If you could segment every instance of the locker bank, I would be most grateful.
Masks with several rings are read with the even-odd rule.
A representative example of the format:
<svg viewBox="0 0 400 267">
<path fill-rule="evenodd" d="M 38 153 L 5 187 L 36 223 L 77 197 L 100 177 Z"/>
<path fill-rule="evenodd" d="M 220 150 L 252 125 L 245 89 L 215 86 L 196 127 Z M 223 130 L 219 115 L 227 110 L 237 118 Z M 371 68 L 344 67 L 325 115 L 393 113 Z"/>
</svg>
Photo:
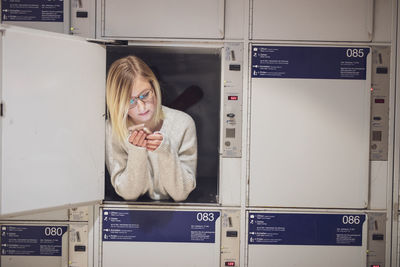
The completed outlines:
<svg viewBox="0 0 400 267">
<path fill-rule="evenodd" d="M 1 33 L 1 101 L 0 266 L 8 266 L 260 266 L 398 266 L 398 235 L 399 157 L 397 100 L 398 0 L 361 1 L 295 0 L 119 1 L 10 1 L 2 0 Z M 185 201 L 154 201 L 145 195 L 134 201 L 126 201 L 115 192 L 105 165 L 105 122 L 107 118 L 105 99 L 105 81 L 110 66 L 115 60 L 128 55 L 135 55 L 143 59 L 155 73 L 161 85 L 163 105 L 183 111 L 192 117 L 196 125 L 198 148 L 196 187 Z"/>
</svg>

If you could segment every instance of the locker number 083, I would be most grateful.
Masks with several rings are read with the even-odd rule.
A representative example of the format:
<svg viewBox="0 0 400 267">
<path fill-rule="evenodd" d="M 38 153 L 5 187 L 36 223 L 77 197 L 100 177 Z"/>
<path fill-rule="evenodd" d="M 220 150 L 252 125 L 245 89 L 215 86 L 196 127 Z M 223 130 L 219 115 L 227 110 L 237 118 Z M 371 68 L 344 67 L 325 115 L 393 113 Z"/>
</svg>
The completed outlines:
<svg viewBox="0 0 400 267">
<path fill-rule="evenodd" d="M 361 58 L 364 57 L 365 53 L 364 55 L 364 49 L 355 49 L 357 48 L 351 49 L 350 48 L 346 50 L 346 56 L 350 58 L 351 57 L 355 58 L 354 57 L 358 58 L 357 57 Z"/>
<path fill-rule="evenodd" d="M 197 216 L 197 221 L 210 221 L 210 222 L 214 221 L 215 217 L 214 219 L 214 213 L 200 212 L 198 214 L 197 212 L 196 218 Z"/>
<path fill-rule="evenodd" d="M 348 216 L 346 215 L 342 217 L 342 223 L 345 224 L 360 224 L 360 216 L 354 216 L 350 215 Z"/>
</svg>

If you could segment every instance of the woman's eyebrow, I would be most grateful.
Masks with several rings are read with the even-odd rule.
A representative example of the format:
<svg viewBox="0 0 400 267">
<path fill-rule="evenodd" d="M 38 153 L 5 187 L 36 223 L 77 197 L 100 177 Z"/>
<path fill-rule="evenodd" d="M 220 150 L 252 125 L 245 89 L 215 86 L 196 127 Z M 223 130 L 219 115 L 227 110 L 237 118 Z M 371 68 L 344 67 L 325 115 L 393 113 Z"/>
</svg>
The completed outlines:
<svg viewBox="0 0 400 267">
<path fill-rule="evenodd" d="M 132 96 L 131 94 L 132 99 L 134 97 L 138 97 L 139 96 L 145 92 L 151 90 L 151 86 L 150 88 L 143 89 L 137 96 Z"/>
</svg>

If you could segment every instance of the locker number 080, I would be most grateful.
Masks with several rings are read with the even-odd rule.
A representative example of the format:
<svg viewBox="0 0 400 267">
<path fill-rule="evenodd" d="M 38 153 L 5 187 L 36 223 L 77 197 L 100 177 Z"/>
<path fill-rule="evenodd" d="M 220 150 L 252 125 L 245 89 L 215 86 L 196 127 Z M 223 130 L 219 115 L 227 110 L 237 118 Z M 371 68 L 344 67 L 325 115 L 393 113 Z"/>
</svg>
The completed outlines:
<svg viewBox="0 0 400 267">
<path fill-rule="evenodd" d="M 342 217 L 342 223 L 345 224 L 360 224 L 360 216 L 353 216 L 351 215 L 349 216 L 346 215 Z"/>
<path fill-rule="evenodd" d="M 346 50 L 346 56 L 349 57 L 360 57 L 360 58 L 364 57 L 365 53 L 364 55 L 364 49 L 355 49 L 357 48 L 351 49 L 350 48 Z"/>
<path fill-rule="evenodd" d="M 62 228 L 60 227 L 46 227 L 45 230 L 45 235 L 48 236 L 62 236 L 63 232 Z"/>
<path fill-rule="evenodd" d="M 214 221 L 215 217 L 214 219 L 214 213 L 200 212 L 198 214 L 197 212 L 196 218 L 197 216 L 197 221 L 210 221 L 210 222 Z"/>
</svg>

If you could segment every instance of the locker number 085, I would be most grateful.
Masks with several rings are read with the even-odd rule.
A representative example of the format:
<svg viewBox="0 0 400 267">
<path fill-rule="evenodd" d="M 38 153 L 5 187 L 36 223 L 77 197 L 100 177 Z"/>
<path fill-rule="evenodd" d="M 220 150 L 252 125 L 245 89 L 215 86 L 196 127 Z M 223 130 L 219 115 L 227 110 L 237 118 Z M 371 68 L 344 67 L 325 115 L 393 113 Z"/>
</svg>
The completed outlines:
<svg viewBox="0 0 400 267">
<path fill-rule="evenodd" d="M 365 53 L 364 55 L 364 49 L 355 49 L 357 48 L 351 49 L 350 48 L 346 50 L 346 56 L 349 57 L 357 57 L 361 58 L 364 57 Z"/>
<path fill-rule="evenodd" d="M 342 223 L 345 224 L 360 224 L 360 216 L 353 216 L 351 215 L 349 216 L 346 215 L 342 217 Z"/>
<path fill-rule="evenodd" d="M 215 217 L 214 219 L 214 213 L 200 212 L 198 214 L 197 212 L 196 218 L 197 216 L 197 221 L 210 221 L 210 222 L 214 221 Z"/>
</svg>

